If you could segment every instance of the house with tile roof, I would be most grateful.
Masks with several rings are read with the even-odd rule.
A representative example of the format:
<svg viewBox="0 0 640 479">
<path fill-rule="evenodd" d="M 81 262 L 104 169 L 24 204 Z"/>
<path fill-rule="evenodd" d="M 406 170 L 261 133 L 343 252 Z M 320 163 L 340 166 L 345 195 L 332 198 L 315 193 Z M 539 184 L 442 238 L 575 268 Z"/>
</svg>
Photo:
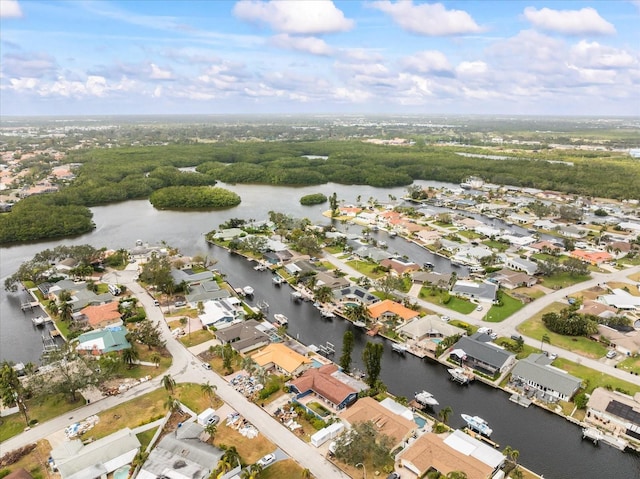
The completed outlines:
<svg viewBox="0 0 640 479">
<path fill-rule="evenodd" d="M 370 421 L 375 425 L 378 432 L 388 436 L 392 439 L 393 449 L 399 446 L 411 436 L 418 428 L 417 424 L 413 421 L 393 412 L 371 397 L 365 397 L 360 399 L 354 404 L 339 415 L 341 419 L 350 425 Z"/>
<path fill-rule="evenodd" d="M 609 253 L 605 251 L 589 251 L 576 249 L 570 253 L 571 256 L 594 265 L 596 265 L 613 260 L 613 256 Z"/>
<path fill-rule="evenodd" d="M 515 271 L 506 268 L 491 274 L 490 281 L 495 282 L 501 287 L 509 290 L 521 287 L 531 287 L 537 283 L 537 278 L 529 275 L 523 272 Z"/>
<path fill-rule="evenodd" d="M 85 321 L 93 329 L 102 329 L 111 326 L 121 326 L 123 323 L 121 314 L 119 311 L 119 302 L 114 301 L 100 305 L 90 305 L 80 310 L 80 318 Z"/>
<path fill-rule="evenodd" d="M 281 374 L 296 377 L 312 366 L 312 360 L 305 356 L 300 354 L 281 343 L 272 343 L 259 351 L 251 355 L 252 359 L 264 370 L 274 370 Z"/>
<path fill-rule="evenodd" d="M 390 319 L 394 320 L 398 318 L 404 322 L 408 321 L 419 316 L 418 312 L 408 308 L 401 304 L 388 299 L 368 306 L 368 310 L 371 317 L 373 320 L 381 322 Z"/>
<path fill-rule="evenodd" d="M 394 257 L 390 257 L 392 258 L 387 258 L 380 261 L 380 265 L 387 268 L 397 276 L 401 276 L 406 273 L 420 270 L 421 266 L 411 261 L 406 261 L 400 258 Z"/>
<path fill-rule="evenodd" d="M 536 392 L 537 396 L 547 401 L 554 400 L 558 400 L 569 401 L 575 394 L 582 385 L 582 380 L 563 371 L 551 366 L 552 360 L 545 355 L 535 353 L 517 362 L 512 371 L 512 377 L 522 382 L 527 386 Z"/>
<path fill-rule="evenodd" d="M 328 404 L 334 409 L 339 411 L 347 407 L 356 401 L 358 393 L 362 389 L 362 385 L 350 384 L 341 379 L 342 376 L 349 378 L 346 374 L 340 373 L 336 365 L 332 364 L 328 364 L 320 367 L 307 369 L 300 377 L 288 382 L 291 391 L 295 393 L 297 400 L 312 395 L 321 399 L 323 403 Z"/>
<path fill-rule="evenodd" d="M 106 329 L 91 331 L 84 333 L 77 338 L 78 345 L 76 346 L 76 350 L 82 353 L 97 355 L 105 354 L 111 352 L 115 352 L 131 348 L 131 344 L 127 341 L 126 336 L 127 331 L 123 328 L 113 329 L 108 328 Z"/>
<path fill-rule="evenodd" d="M 493 477 L 504 463 L 505 456 L 493 448 L 457 429 L 446 436 L 429 433 L 421 435 L 398 455 L 400 465 L 420 477 L 430 470 L 434 470 L 445 475 L 455 471 L 460 471 L 466 474 L 467 479 L 488 479 Z"/>
</svg>

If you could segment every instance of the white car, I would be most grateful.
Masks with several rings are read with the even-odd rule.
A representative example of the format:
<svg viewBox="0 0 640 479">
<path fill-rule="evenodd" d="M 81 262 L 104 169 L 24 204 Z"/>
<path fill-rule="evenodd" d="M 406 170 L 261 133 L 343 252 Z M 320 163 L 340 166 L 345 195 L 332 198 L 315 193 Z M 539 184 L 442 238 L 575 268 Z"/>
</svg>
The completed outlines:
<svg viewBox="0 0 640 479">
<path fill-rule="evenodd" d="M 257 464 L 263 467 L 263 468 L 275 462 L 276 458 L 275 454 L 271 453 L 264 456 L 260 459 L 257 462 Z"/>
<path fill-rule="evenodd" d="M 477 306 L 476 311 L 481 311 L 483 310 L 483 306 L 482 305 L 478 305 L 480 306 Z"/>
<path fill-rule="evenodd" d="M 558 355 L 555 353 L 550 353 L 548 357 L 550 358 L 548 359 L 554 360 L 558 358 Z"/>
<path fill-rule="evenodd" d="M 611 359 L 615 358 L 617 356 L 617 352 L 615 350 L 611 350 L 607 352 L 606 357 L 606 358 Z"/>
</svg>

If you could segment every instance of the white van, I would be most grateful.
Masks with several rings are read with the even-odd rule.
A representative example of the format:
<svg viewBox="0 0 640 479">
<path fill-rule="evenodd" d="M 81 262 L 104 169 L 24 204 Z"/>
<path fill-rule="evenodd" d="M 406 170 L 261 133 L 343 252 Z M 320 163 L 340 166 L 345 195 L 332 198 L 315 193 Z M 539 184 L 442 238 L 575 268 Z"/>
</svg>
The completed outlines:
<svg viewBox="0 0 640 479">
<path fill-rule="evenodd" d="M 113 295 L 116 296 L 120 294 L 121 292 L 120 288 L 117 285 L 109 284 L 108 287 L 109 292 Z"/>
</svg>

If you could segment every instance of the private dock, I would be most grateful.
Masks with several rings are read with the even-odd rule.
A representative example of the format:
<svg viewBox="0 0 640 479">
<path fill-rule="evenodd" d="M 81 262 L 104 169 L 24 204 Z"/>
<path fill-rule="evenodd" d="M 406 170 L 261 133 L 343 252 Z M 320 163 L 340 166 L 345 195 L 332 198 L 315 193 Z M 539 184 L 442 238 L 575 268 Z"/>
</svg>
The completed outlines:
<svg viewBox="0 0 640 479">
<path fill-rule="evenodd" d="M 585 427 L 582 431 L 582 438 L 585 439 L 585 438 L 591 440 L 596 446 L 603 437 L 602 434 L 598 429 L 590 427 Z"/>
<path fill-rule="evenodd" d="M 510 397 L 509 399 L 510 401 L 522 406 L 526 408 L 530 406 L 532 403 L 532 401 L 526 397 L 517 393 L 513 393 Z"/>
</svg>

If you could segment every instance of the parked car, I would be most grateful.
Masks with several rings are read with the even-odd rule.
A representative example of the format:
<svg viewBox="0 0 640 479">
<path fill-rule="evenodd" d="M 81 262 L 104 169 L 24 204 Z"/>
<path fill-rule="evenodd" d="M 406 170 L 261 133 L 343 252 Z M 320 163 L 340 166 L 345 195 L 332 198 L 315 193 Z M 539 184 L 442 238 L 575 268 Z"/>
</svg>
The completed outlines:
<svg viewBox="0 0 640 479">
<path fill-rule="evenodd" d="M 174 303 L 174 306 L 177 307 L 182 307 L 186 306 L 186 302 L 182 301 L 178 301 Z"/>
<path fill-rule="evenodd" d="M 271 453 L 264 456 L 260 459 L 257 462 L 257 464 L 263 467 L 265 467 L 275 462 L 276 457 L 275 454 Z"/>
<path fill-rule="evenodd" d="M 450 317 L 448 316 L 442 316 L 441 319 L 446 322 L 450 321 Z"/>
<path fill-rule="evenodd" d="M 555 353 L 550 353 L 548 357 L 550 358 L 548 359 L 554 360 L 558 358 L 558 355 Z"/>
<path fill-rule="evenodd" d="M 215 425 L 220 421 L 220 417 L 219 416 L 214 414 L 215 415 L 210 416 L 206 421 L 207 425 Z"/>
<path fill-rule="evenodd" d="M 391 472 L 387 477 L 387 479 L 400 479 L 400 475 L 396 472 Z"/>
<path fill-rule="evenodd" d="M 606 357 L 606 358 L 611 359 L 615 358 L 617 356 L 617 352 L 615 350 L 611 350 L 607 352 Z"/>
<path fill-rule="evenodd" d="M 160 306 L 160 302 L 158 300 L 154 300 L 154 306 L 158 307 Z"/>
<path fill-rule="evenodd" d="M 210 370 L 211 370 L 211 365 L 209 363 L 205 362 L 203 363 L 202 364 L 202 365 L 205 369 Z"/>
<path fill-rule="evenodd" d="M 481 311 L 483 310 L 483 306 L 482 305 L 478 305 L 480 306 L 477 306 L 476 311 Z"/>
<path fill-rule="evenodd" d="M 490 337 L 492 340 L 496 340 L 498 337 L 498 335 L 497 334 L 492 332 L 491 334 L 490 332 Z"/>
</svg>

